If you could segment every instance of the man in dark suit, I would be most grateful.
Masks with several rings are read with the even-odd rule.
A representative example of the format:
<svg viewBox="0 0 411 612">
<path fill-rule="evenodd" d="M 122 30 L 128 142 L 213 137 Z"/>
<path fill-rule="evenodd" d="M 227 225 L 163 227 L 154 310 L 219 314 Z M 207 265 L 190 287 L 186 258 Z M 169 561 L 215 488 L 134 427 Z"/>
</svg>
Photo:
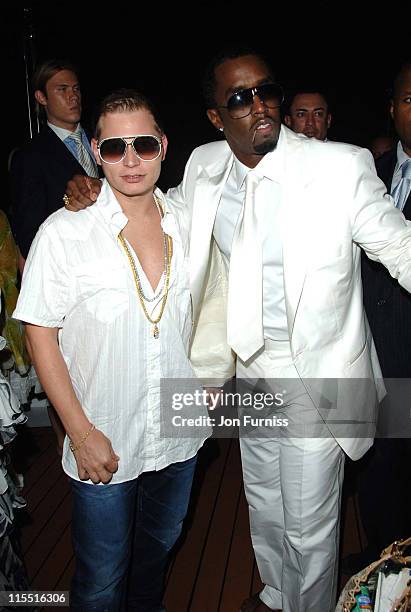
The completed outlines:
<svg viewBox="0 0 411 612">
<path fill-rule="evenodd" d="M 16 241 L 25 259 L 32 241 L 41 223 L 52 213 L 63 205 L 63 197 L 67 181 L 76 173 L 98 176 L 97 169 L 86 134 L 80 124 L 81 108 L 81 97 L 80 86 L 75 68 L 68 62 L 53 59 L 42 63 L 37 69 L 33 77 L 33 89 L 40 117 L 45 124 L 41 132 L 29 143 L 14 154 L 11 164 L 12 226 Z"/>
<path fill-rule="evenodd" d="M 397 400 L 400 383 L 388 379 L 411 379 L 411 295 L 402 289 L 396 280 L 392 278 L 383 266 L 364 257 L 362 264 L 364 303 L 384 377 L 387 383 L 388 395 L 382 406 L 380 421 L 381 436 L 364 459 L 364 465 L 359 474 L 359 500 L 361 516 L 368 540 L 366 552 L 349 568 L 353 571 L 377 558 L 382 549 L 397 539 L 408 537 L 411 533 L 411 471 L 411 418 L 409 410 L 409 399 L 406 392 Z M 395 206 L 403 211 L 406 218 L 411 220 L 411 61 L 402 67 L 395 80 L 390 110 L 399 139 L 398 144 L 376 161 L 377 172 L 393 197 Z M 401 430 L 395 423 L 402 419 Z"/>
<path fill-rule="evenodd" d="M 97 167 L 86 135 L 80 124 L 81 110 L 81 92 L 76 70 L 70 62 L 53 59 L 44 62 L 37 68 L 33 76 L 33 89 L 40 119 L 44 124 L 42 131 L 29 143 L 13 155 L 10 171 L 12 206 L 11 222 L 14 235 L 22 257 L 20 263 L 21 272 L 33 239 L 39 227 L 50 214 L 62 207 L 66 183 L 74 173 L 98 177 Z M 52 407 L 48 407 L 49 417 L 57 437 L 58 452 L 61 452 L 65 433 L 59 418 Z"/>
</svg>

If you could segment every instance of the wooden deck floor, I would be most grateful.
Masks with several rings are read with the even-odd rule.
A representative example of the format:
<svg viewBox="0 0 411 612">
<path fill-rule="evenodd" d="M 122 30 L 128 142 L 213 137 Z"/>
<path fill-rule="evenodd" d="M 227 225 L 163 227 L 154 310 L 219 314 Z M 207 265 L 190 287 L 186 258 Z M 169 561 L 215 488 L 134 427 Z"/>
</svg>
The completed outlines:
<svg viewBox="0 0 411 612">
<path fill-rule="evenodd" d="M 247 507 L 243 494 L 238 440 L 233 439 L 209 440 L 200 455 L 185 533 L 169 570 L 165 602 L 169 612 L 236 612 L 244 598 L 257 590 L 261 584 L 255 563 L 249 535 Z M 74 567 L 70 528 L 72 503 L 68 484 L 56 453 L 54 439 L 50 428 L 26 429 L 20 438 L 16 454 L 25 478 L 25 496 L 28 503 L 21 529 L 21 538 L 25 562 L 32 587 L 39 590 L 68 590 Z M 364 541 L 359 524 L 354 496 L 344 495 L 341 551 L 342 555 L 363 549 Z M 342 576 L 340 583 L 344 583 L 347 577 Z"/>
</svg>

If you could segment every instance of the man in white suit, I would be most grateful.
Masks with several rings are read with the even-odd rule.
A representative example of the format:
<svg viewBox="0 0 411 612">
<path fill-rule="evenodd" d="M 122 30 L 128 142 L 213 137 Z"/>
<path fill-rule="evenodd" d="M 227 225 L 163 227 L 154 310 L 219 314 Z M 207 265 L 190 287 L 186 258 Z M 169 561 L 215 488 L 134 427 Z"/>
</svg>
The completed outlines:
<svg viewBox="0 0 411 612">
<path fill-rule="evenodd" d="M 374 414 L 384 389 L 370 331 L 363 311 L 360 269 L 360 245 L 373 260 L 381 261 L 407 290 L 411 290 L 411 230 L 402 215 L 392 206 L 381 181 L 377 178 L 370 152 L 346 144 L 321 142 L 290 132 L 280 121 L 281 94 L 265 61 L 250 50 L 222 54 L 211 64 L 205 84 L 209 120 L 224 133 L 226 141 L 211 143 L 195 150 L 188 161 L 181 185 L 169 194 L 185 205 L 191 225 L 190 260 L 190 282 L 197 325 L 192 355 L 201 375 L 223 375 L 227 344 L 237 353 L 237 377 L 249 379 L 268 379 L 268 387 L 289 379 L 283 413 L 300 432 L 322 430 L 320 435 L 246 435 L 241 440 L 243 470 L 254 549 L 264 588 L 241 606 L 242 612 L 280 610 L 287 612 L 333 610 L 335 602 L 340 500 L 345 453 L 358 460 L 372 444 Z M 206 292 L 215 299 L 204 303 L 204 293 L 211 269 L 221 263 L 220 278 L 228 277 L 227 342 L 213 323 L 220 301 L 210 285 Z M 73 182 L 66 192 L 80 204 L 91 202 L 83 183 L 83 196 Z M 201 343 L 213 357 L 205 361 Z M 355 422 L 355 430 L 346 427 L 346 422 Z M 357 380 L 357 384 L 345 385 L 347 380 Z"/>
</svg>

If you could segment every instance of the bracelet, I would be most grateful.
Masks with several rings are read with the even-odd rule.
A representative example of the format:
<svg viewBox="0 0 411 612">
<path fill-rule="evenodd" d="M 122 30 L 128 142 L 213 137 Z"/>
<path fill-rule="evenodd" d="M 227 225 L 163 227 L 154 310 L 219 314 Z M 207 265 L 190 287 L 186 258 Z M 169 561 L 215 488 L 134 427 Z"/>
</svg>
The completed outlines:
<svg viewBox="0 0 411 612">
<path fill-rule="evenodd" d="M 95 428 L 95 427 L 94 423 L 89 430 L 84 434 L 80 440 L 76 445 L 70 440 L 69 445 L 70 450 L 74 453 L 74 452 L 78 450 L 92 432 Z"/>
</svg>

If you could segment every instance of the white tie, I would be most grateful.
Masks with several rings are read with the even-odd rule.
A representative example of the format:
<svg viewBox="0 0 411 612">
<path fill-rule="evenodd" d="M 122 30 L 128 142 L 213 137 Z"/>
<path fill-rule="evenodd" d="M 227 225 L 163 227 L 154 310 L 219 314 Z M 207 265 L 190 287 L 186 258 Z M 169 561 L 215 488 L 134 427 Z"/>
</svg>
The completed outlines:
<svg viewBox="0 0 411 612">
<path fill-rule="evenodd" d="M 244 204 L 234 234 L 230 262 L 228 300 L 228 312 L 227 331 L 228 343 L 242 360 L 246 361 L 257 352 L 264 342 L 262 316 L 262 246 L 257 229 L 257 221 L 255 213 L 255 193 L 260 179 L 250 171 L 247 175 L 245 183 L 245 195 Z"/>
<path fill-rule="evenodd" d="M 398 184 L 394 189 L 392 193 L 392 197 L 394 198 L 396 208 L 398 208 L 402 211 L 404 208 L 407 200 L 410 193 L 411 187 L 411 159 L 407 159 L 403 164 L 401 169 L 402 171 L 402 177 Z"/>
<path fill-rule="evenodd" d="M 98 173 L 96 164 L 83 144 L 80 132 L 75 132 L 68 137 L 75 141 L 77 153 L 77 159 L 80 164 L 86 172 L 88 176 L 94 177 L 98 177 Z"/>
</svg>

